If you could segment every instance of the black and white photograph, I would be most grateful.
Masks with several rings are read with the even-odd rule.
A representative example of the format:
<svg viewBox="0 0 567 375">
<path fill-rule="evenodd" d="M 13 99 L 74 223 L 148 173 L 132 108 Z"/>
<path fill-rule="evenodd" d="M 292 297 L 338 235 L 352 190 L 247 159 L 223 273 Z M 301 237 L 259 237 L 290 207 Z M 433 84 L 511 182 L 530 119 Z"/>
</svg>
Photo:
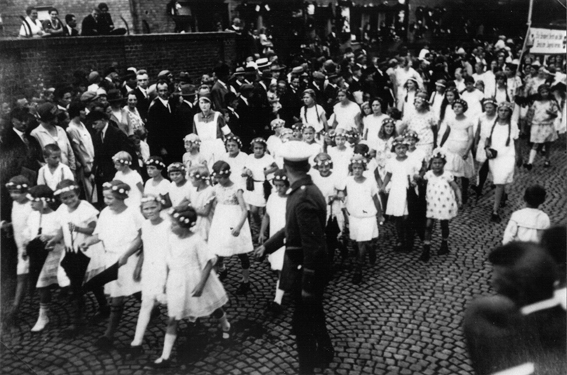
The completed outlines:
<svg viewBox="0 0 567 375">
<path fill-rule="evenodd" d="M 41 0 L 0 0 L 0 373 L 14 375 L 312 375 L 567 375 L 567 0 Z"/>
</svg>

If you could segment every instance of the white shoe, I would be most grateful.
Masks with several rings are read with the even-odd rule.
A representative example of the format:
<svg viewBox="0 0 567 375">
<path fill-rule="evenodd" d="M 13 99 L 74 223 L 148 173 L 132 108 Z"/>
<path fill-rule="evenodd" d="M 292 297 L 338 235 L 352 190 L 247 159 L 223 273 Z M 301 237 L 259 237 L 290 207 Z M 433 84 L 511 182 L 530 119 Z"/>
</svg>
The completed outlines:
<svg viewBox="0 0 567 375">
<path fill-rule="evenodd" d="M 31 330 L 31 332 L 36 333 L 43 331 L 47 325 L 50 321 L 48 317 L 46 316 L 42 316 L 40 315 L 37 322 Z"/>
</svg>

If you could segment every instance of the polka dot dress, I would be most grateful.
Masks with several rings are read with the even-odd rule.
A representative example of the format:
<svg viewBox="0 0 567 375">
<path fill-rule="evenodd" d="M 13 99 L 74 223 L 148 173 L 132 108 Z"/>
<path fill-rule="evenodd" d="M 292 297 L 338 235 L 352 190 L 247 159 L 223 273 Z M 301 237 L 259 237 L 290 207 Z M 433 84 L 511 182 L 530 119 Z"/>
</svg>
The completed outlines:
<svg viewBox="0 0 567 375">
<path fill-rule="evenodd" d="M 427 182 L 426 198 L 427 204 L 427 218 L 442 220 L 449 220 L 453 218 L 457 215 L 458 207 L 456 200 L 455 193 L 449 183 L 455 179 L 450 172 L 445 171 L 442 175 L 437 176 L 431 171 L 427 171 L 424 177 Z"/>
</svg>

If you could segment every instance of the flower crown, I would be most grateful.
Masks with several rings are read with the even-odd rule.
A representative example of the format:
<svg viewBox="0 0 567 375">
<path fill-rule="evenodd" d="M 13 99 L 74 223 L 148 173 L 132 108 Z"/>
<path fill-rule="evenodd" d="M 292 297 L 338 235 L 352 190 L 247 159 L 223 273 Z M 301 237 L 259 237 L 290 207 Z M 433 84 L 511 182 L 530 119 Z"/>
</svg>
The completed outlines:
<svg viewBox="0 0 567 375">
<path fill-rule="evenodd" d="M 157 167 L 161 167 L 161 169 L 162 169 L 166 168 L 166 164 L 161 161 L 156 159 L 154 159 L 151 158 L 146 161 L 146 166 L 150 166 L 152 165 Z"/>
<path fill-rule="evenodd" d="M 505 108 L 511 111 L 513 111 L 514 106 L 513 105 L 512 103 L 508 102 L 503 102 L 498 105 L 498 109 L 503 108 Z"/>
<path fill-rule="evenodd" d="M 113 162 L 117 162 L 124 165 L 131 165 L 132 163 L 133 162 L 123 159 L 117 158 L 113 158 Z"/>
<path fill-rule="evenodd" d="M 403 138 L 400 139 L 399 137 L 395 139 L 392 144 L 392 148 L 393 150 L 396 146 L 401 145 L 409 146 L 409 142 L 407 139 Z"/>
<path fill-rule="evenodd" d="M 491 104 L 495 106 L 499 106 L 498 105 L 497 101 L 493 98 L 487 98 L 485 99 L 484 99 L 482 103 L 483 105 L 487 104 Z"/>
<path fill-rule="evenodd" d="M 68 192 L 80 190 L 78 185 L 71 185 L 66 187 L 65 187 L 55 190 L 54 194 L 55 196 Z"/>
<path fill-rule="evenodd" d="M 26 197 L 29 200 L 33 202 L 37 202 L 41 201 L 46 203 L 50 203 L 55 202 L 55 200 L 54 198 L 44 197 L 34 197 L 30 194 L 27 194 Z"/>
<path fill-rule="evenodd" d="M 161 197 L 153 195 L 149 195 L 142 197 L 140 202 L 141 204 L 141 205 L 148 202 L 156 202 L 162 204 L 162 205 L 166 203 L 164 199 L 161 199 Z"/>
<path fill-rule="evenodd" d="M 322 160 L 324 161 L 319 160 L 314 164 L 318 167 L 322 166 L 326 166 L 331 165 L 332 167 L 333 163 L 332 160 Z"/>
<path fill-rule="evenodd" d="M 354 130 L 350 130 L 346 132 L 346 136 L 355 138 L 359 138 L 360 136 L 358 132 L 359 131 Z"/>
<path fill-rule="evenodd" d="M 196 221 L 192 221 L 189 218 L 185 217 L 178 212 L 174 209 L 173 208 L 168 211 L 168 212 L 171 216 L 174 219 L 180 224 L 190 227 L 193 227 L 196 223 Z"/>
<path fill-rule="evenodd" d="M 404 138 L 412 138 L 418 140 L 419 138 L 417 132 L 410 130 L 406 130 L 403 135 Z"/>
<path fill-rule="evenodd" d="M 265 145 L 266 147 L 267 145 L 267 141 L 260 137 L 257 138 L 254 138 L 250 143 L 250 145 L 253 145 L 255 143 L 261 143 Z"/>
<path fill-rule="evenodd" d="M 113 185 L 109 182 L 106 182 L 102 185 L 103 189 L 107 189 L 112 191 L 117 192 L 120 194 L 123 194 L 127 196 L 129 195 L 129 191 L 127 189 L 117 186 Z"/>
<path fill-rule="evenodd" d="M 226 137 L 224 141 L 225 145 L 230 141 L 236 142 L 240 147 L 241 148 L 243 147 L 242 142 L 239 137 L 230 135 Z"/>
<path fill-rule="evenodd" d="M 361 158 L 352 158 L 350 161 L 349 165 L 359 164 L 365 166 L 367 165 L 367 161 L 365 159 Z"/>
<path fill-rule="evenodd" d="M 185 173 L 186 172 L 186 168 L 185 167 L 182 163 L 177 162 L 170 164 L 167 168 L 167 172 L 181 172 Z"/>
<path fill-rule="evenodd" d="M 214 170 L 211 174 L 211 178 L 217 175 L 221 176 L 225 175 L 229 176 L 231 172 L 230 168 L 225 170 L 216 172 Z"/>
<path fill-rule="evenodd" d="M 270 125 L 272 130 L 279 126 L 284 126 L 285 124 L 285 120 L 279 119 L 275 119 L 271 121 Z"/>
<path fill-rule="evenodd" d="M 28 184 L 24 183 L 20 184 L 17 184 L 13 182 L 9 182 L 5 185 L 8 190 L 24 190 L 29 188 Z"/>
<path fill-rule="evenodd" d="M 200 172 L 194 171 L 190 173 L 189 176 L 193 178 L 203 180 L 205 181 L 210 179 L 210 177 L 204 176 L 199 173 Z"/>
<path fill-rule="evenodd" d="M 288 181 L 288 177 L 284 174 L 285 175 L 274 175 L 273 180 L 276 181 Z"/>
<path fill-rule="evenodd" d="M 458 98 L 459 99 L 455 99 L 452 104 L 452 108 L 455 104 L 461 104 L 466 112 L 467 108 L 468 110 L 468 104 L 465 100 Z"/>
<path fill-rule="evenodd" d="M 302 131 L 305 126 L 301 123 L 302 124 L 298 123 L 293 125 L 292 126 L 293 131 Z"/>
<path fill-rule="evenodd" d="M 445 152 L 444 150 L 440 148 L 437 148 L 432 152 L 431 159 L 438 158 L 440 158 L 446 161 L 447 157 Z"/>
<path fill-rule="evenodd" d="M 384 119 L 382 123 L 382 125 L 384 125 L 391 124 L 395 126 L 395 120 L 389 117 L 385 119 Z"/>
</svg>

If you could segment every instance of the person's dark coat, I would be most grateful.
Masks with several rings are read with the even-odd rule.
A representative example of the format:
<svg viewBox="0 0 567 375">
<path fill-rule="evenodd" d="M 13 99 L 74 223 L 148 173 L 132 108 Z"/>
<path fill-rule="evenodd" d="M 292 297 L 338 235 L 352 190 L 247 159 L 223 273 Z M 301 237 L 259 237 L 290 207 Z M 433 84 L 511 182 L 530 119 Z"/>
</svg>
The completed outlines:
<svg viewBox="0 0 567 375">
<path fill-rule="evenodd" d="M 94 15 L 90 14 L 84 18 L 82 22 L 81 33 L 82 36 L 94 36 L 101 35 L 100 31 L 99 30 L 99 26 L 97 20 L 92 16 Z"/>
</svg>

